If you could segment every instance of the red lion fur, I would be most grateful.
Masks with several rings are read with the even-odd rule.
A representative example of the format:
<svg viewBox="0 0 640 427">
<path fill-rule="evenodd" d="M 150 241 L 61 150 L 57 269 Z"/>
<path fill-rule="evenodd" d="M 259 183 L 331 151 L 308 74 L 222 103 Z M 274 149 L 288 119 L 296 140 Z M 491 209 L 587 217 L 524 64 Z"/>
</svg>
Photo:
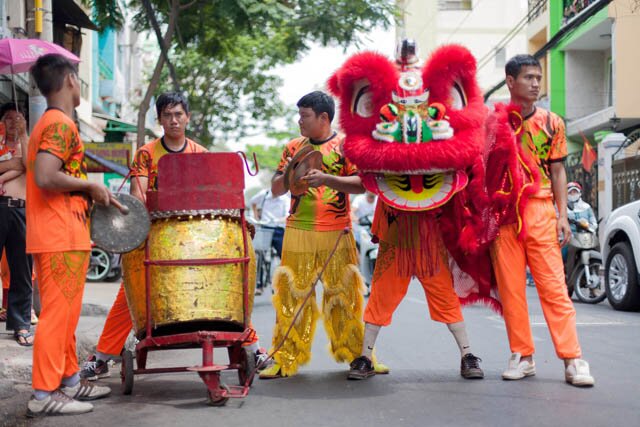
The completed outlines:
<svg viewBox="0 0 640 427">
<path fill-rule="evenodd" d="M 432 141 L 427 144 L 406 144 L 399 142 L 379 142 L 370 135 L 379 121 L 379 109 L 391 101 L 391 92 L 396 86 L 399 74 L 394 64 L 385 57 L 377 53 L 367 52 L 354 55 L 330 77 L 328 84 L 330 91 L 340 99 L 340 124 L 347 134 L 344 147 L 345 155 L 363 171 L 387 171 L 396 172 L 442 170 L 457 170 L 469 168 L 480 157 L 484 142 L 483 125 L 487 112 L 480 90 L 475 79 L 475 60 L 469 51 L 459 45 L 442 46 L 435 51 L 422 70 L 423 79 L 430 94 L 428 103 L 439 102 L 446 106 L 450 124 L 455 132 L 453 138 L 441 141 Z M 353 94 L 356 84 L 364 80 L 370 84 L 372 116 L 362 117 L 353 111 Z M 458 111 L 452 107 L 450 94 L 457 82 L 466 93 L 467 105 Z"/>
<path fill-rule="evenodd" d="M 518 217 L 524 210 L 528 199 L 538 191 L 540 180 L 540 173 L 537 166 L 528 156 L 524 155 L 521 143 L 521 134 L 515 132 L 509 120 L 509 116 L 514 112 L 520 115 L 520 107 L 516 105 L 495 104 L 495 112 L 488 117 L 486 125 L 486 189 L 493 214 L 492 217 L 499 226 L 518 222 Z M 526 235 L 525 223 L 520 221 L 519 239 L 523 239 Z"/>
</svg>

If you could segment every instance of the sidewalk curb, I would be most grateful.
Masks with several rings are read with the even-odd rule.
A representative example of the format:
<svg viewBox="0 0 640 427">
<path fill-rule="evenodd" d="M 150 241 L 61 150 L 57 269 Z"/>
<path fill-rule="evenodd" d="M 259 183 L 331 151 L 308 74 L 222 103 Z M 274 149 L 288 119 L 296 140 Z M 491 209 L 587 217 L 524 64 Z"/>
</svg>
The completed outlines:
<svg viewBox="0 0 640 427">
<path fill-rule="evenodd" d="M 6 333 L 0 341 L 0 399 L 4 399 L 4 390 L 16 383 L 26 382 L 30 383 L 33 359 L 33 347 L 20 347 L 14 341 L 10 333 Z M 94 351 L 105 320 L 109 310 L 107 306 L 85 303 L 82 307 L 81 314 L 76 331 L 76 348 L 80 365 Z"/>
</svg>

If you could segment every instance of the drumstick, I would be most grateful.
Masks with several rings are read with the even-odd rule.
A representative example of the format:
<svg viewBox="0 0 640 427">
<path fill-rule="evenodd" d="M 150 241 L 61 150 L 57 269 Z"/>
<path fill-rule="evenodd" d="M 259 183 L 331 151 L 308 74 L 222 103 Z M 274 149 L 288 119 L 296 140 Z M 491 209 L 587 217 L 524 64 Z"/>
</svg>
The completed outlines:
<svg viewBox="0 0 640 427">
<path fill-rule="evenodd" d="M 125 215 L 129 214 L 129 207 L 120 203 L 114 195 L 110 195 L 110 203 L 114 205 L 123 215 Z"/>
</svg>

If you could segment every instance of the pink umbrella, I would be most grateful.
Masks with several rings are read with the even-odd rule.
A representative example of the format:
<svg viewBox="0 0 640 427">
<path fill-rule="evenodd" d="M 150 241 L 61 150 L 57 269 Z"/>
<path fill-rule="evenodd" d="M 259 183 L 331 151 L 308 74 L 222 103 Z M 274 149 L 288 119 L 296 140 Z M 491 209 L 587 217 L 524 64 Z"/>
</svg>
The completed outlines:
<svg viewBox="0 0 640 427">
<path fill-rule="evenodd" d="M 74 54 L 62 47 L 53 43 L 37 39 L 8 39 L 0 39 L 0 74 L 10 74 L 27 72 L 40 56 L 53 53 L 62 55 L 76 64 L 81 60 Z"/>
<path fill-rule="evenodd" d="M 10 74 L 21 73 L 29 71 L 39 57 L 44 55 L 53 53 L 62 55 L 74 63 L 80 62 L 79 58 L 71 52 L 60 46 L 47 41 L 36 39 L 15 39 L 7 38 L 0 40 L 0 74 Z M 14 98 L 17 103 L 15 84 L 13 86 Z"/>
</svg>

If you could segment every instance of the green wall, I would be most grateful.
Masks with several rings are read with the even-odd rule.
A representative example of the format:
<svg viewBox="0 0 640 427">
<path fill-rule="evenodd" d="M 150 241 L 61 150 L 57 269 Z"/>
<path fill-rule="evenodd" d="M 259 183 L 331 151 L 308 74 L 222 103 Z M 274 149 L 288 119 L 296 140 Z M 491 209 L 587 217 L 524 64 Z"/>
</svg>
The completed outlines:
<svg viewBox="0 0 640 427">
<path fill-rule="evenodd" d="M 549 56 L 550 66 L 550 107 L 552 111 L 561 116 L 564 117 L 566 113 L 566 88 L 565 81 L 566 77 L 565 68 L 565 54 L 563 50 L 567 45 L 604 20 L 608 18 L 608 7 L 605 7 L 596 14 L 576 29 L 568 36 L 563 39 L 560 43 L 550 50 Z M 553 37 L 562 27 L 563 13 L 563 0 L 549 0 L 549 10 L 550 18 L 549 29 L 550 31 L 549 38 Z"/>
</svg>

